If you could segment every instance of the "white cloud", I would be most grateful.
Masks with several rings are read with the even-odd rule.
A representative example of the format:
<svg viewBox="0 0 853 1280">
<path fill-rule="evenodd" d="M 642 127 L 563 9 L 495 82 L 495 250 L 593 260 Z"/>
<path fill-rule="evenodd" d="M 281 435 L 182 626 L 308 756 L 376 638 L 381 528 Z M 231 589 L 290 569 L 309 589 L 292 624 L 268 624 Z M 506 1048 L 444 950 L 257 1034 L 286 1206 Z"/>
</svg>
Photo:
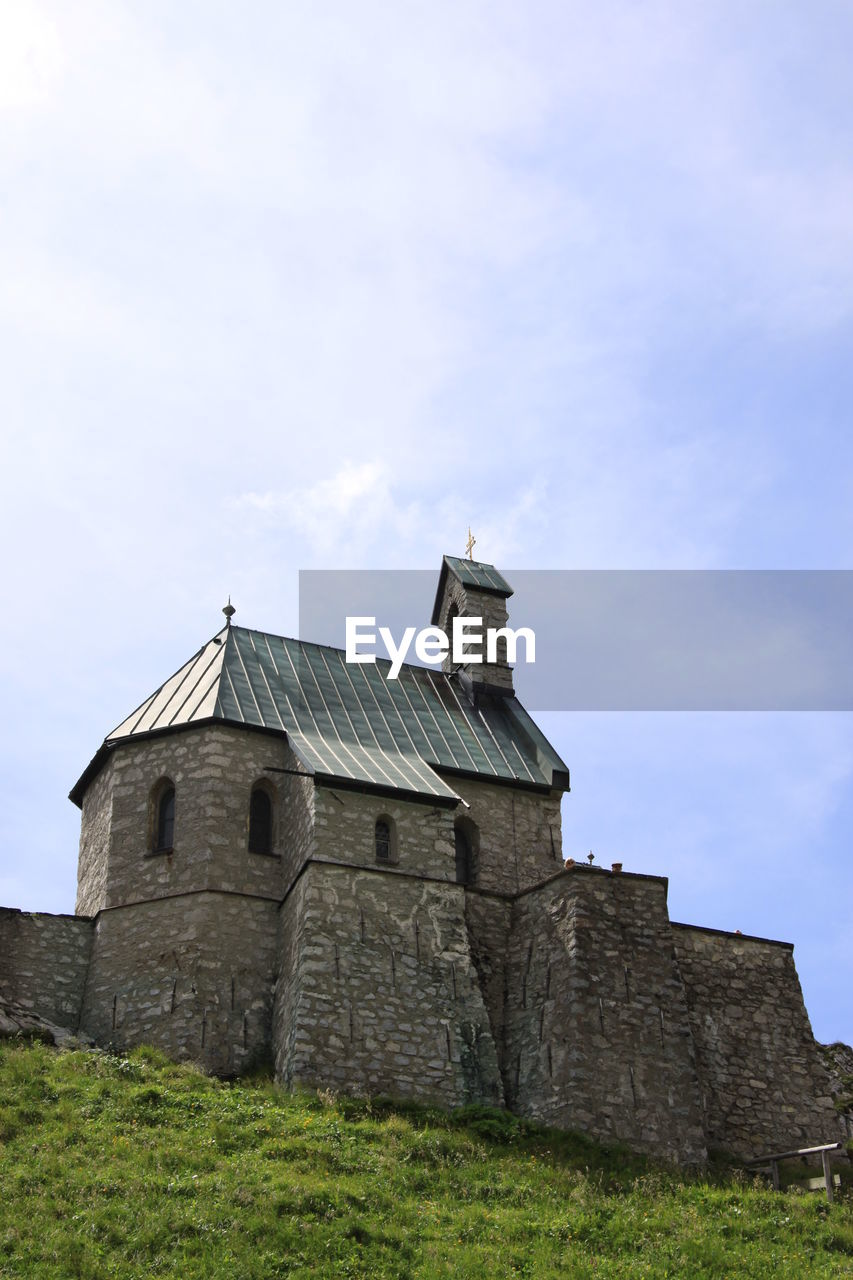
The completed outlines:
<svg viewBox="0 0 853 1280">
<path fill-rule="evenodd" d="M 388 465 L 378 460 L 359 463 L 347 462 L 331 475 L 306 488 L 243 494 L 236 500 L 235 505 L 260 514 L 265 524 L 298 535 L 300 547 L 321 557 L 332 558 L 337 563 L 352 564 L 380 539 L 408 538 L 416 513 L 416 506 L 402 507 L 395 501 L 392 491 L 392 472 Z"/>
<path fill-rule="evenodd" d="M 49 103 L 61 78 L 65 65 L 59 29 L 47 14 L 44 6 L 24 0 L 3 0 L 0 4 L 0 113 L 18 113 L 39 108 Z"/>
</svg>

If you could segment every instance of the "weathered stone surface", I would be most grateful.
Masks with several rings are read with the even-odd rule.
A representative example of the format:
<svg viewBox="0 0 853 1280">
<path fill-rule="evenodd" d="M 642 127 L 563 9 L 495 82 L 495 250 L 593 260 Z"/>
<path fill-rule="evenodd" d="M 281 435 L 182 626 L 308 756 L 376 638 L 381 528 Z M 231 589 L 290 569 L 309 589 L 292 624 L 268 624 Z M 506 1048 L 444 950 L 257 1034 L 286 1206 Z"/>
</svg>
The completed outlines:
<svg viewBox="0 0 853 1280">
<path fill-rule="evenodd" d="M 195 1060 L 209 1070 L 226 1075 L 238 1073 L 268 1051 L 275 952 L 277 904 L 272 901 L 212 891 L 201 892 L 101 911 L 97 920 L 82 1012 L 82 1026 L 99 1043 L 123 1048 L 142 1043 L 155 1044 L 178 1059 Z"/>
<path fill-rule="evenodd" d="M 511 895 L 540 883 L 563 868 L 560 796 L 558 792 L 544 793 L 515 787 L 456 778 L 446 774 L 445 781 L 456 790 L 469 807 L 453 814 L 453 819 L 464 817 L 475 823 L 479 833 L 479 850 L 476 887 Z"/>
<path fill-rule="evenodd" d="M 454 837 L 453 833 L 454 811 L 448 808 L 331 786 L 318 786 L 315 790 L 313 852 L 321 859 L 372 868 L 376 866 L 375 825 L 380 816 L 392 823 L 394 857 L 392 866 L 385 868 L 390 874 L 418 874 L 452 882 L 455 878 Z"/>
<path fill-rule="evenodd" d="M 848 1138 L 853 1138 L 853 1047 L 839 1041 L 828 1045 L 818 1045 L 819 1050 L 828 1074 L 831 1098 L 839 1112 L 843 1128 Z"/>
<path fill-rule="evenodd" d="M 58 1047 L 89 1046 L 95 1043 L 86 1034 L 57 1024 L 5 998 L 0 998 L 0 1039 L 37 1039 Z"/>
<path fill-rule="evenodd" d="M 676 924 L 672 927 L 677 959 L 687 996 L 692 1034 L 696 1048 L 708 1143 L 747 1158 L 775 1150 L 833 1142 L 848 1136 L 833 1108 L 828 1073 L 815 1042 L 803 1000 L 790 945 Z"/>
<path fill-rule="evenodd" d="M 277 993 L 275 1024 L 279 1041 L 276 1072 L 289 1084 L 331 1085 L 342 1090 L 416 1098 L 451 1106 L 473 1101 L 501 1104 L 503 1096 L 488 1016 L 471 959 L 465 922 L 465 890 L 459 886 L 374 869 L 364 870 L 315 863 L 305 872 L 288 905 L 284 965 Z"/>
<path fill-rule="evenodd" d="M 506 967 L 508 976 L 503 1071 L 508 1103 L 514 1109 L 557 1127 L 582 1129 L 604 1140 L 616 1140 L 687 1163 L 701 1163 L 706 1157 L 696 1066 L 684 990 L 673 956 L 665 881 L 652 877 L 614 874 L 576 866 L 515 900 Z"/>
<path fill-rule="evenodd" d="M 89 962 L 94 923 L 90 918 L 23 911 L 0 907 L 0 994 L 6 1000 L 57 1025 L 76 1029 L 79 1024 L 84 981 Z"/>
<path fill-rule="evenodd" d="M 279 900 L 284 894 L 286 870 L 293 870 L 281 856 L 285 843 L 285 801 L 298 787 L 311 788 L 311 782 L 281 771 L 301 768 L 285 740 L 273 735 L 214 724 L 137 742 L 129 741 L 116 748 L 83 800 L 77 910 L 92 915 L 102 909 L 203 889 L 264 896 Z M 273 856 L 248 853 L 249 802 L 252 786 L 262 780 L 274 798 Z M 176 791 L 174 842 L 170 853 L 153 853 L 154 795 L 158 783 L 169 778 Z"/>
</svg>

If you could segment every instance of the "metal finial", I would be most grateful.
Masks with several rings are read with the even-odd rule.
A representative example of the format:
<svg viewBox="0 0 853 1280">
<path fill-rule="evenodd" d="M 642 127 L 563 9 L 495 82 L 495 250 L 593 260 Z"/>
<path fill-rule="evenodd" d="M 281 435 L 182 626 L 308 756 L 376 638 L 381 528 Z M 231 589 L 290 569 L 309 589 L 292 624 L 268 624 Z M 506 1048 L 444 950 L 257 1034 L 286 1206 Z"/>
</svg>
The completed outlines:
<svg viewBox="0 0 853 1280">
<path fill-rule="evenodd" d="M 469 560 L 473 560 L 473 548 L 476 544 L 476 540 L 473 536 L 469 524 L 468 533 L 468 539 L 466 549 Z"/>
<path fill-rule="evenodd" d="M 592 851 L 591 850 L 587 856 L 588 860 L 591 866 L 594 861 L 594 855 Z"/>
<path fill-rule="evenodd" d="M 227 605 L 221 610 L 226 617 L 226 625 L 230 628 L 231 624 L 231 620 L 236 611 L 235 607 L 231 603 L 229 594 Z"/>
</svg>

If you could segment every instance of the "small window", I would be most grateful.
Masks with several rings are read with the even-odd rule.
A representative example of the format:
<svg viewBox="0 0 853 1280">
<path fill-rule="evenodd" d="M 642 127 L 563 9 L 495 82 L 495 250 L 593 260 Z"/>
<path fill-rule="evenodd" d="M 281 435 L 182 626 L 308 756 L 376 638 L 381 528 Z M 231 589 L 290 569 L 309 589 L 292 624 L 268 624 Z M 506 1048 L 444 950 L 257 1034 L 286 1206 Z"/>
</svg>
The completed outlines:
<svg viewBox="0 0 853 1280">
<path fill-rule="evenodd" d="M 474 885 L 478 882 L 480 855 L 480 837 L 479 830 L 475 823 L 467 818 L 463 817 L 456 820 L 454 827 L 455 859 L 455 882 L 466 885 Z"/>
<path fill-rule="evenodd" d="M 448 651 L 448 655 L 445 661 L 445 669 L 449 671 L 459 665 L 458 663 L 454 664 L 452 656 L 453 652 L 453 625 L 454 619 L 460 616 L 459 608 L 455 602 L 451 602 L 447 612 L 445 624 L 445 631 L 451 646 Z"/>
<path fill-rule="evenodd" d="M 395 825 L 392 819 L 386 816 L 381 816 L 375 823 L 375 855 L 377 863 L 390 864 L 397 862 L 396 847 L 396 836 Z"/>
<path fill-rule="evenodd" d="M 272 854 L 273 817 L 271 797 L 262 786 L 257 786 L 252 791 L 250 800 L 249 831 L 248 847 L 250 852 L 261 854 Z"/>
<path fill-rule="evenodd" d="M 163 852 L 170 851 L 173 847 L 175 815 L 175 787 L 167 784 L 161 791 L 157 800 L 153 852 Z"/>
<path fill-rule="evenodd" d="M 458 824 L 454 827 L 455 845 L 455 860 L 456 882 L 465 885 L 470 884 L 472 879 L 472 858 L 471 843 L 465 830 Z"/>
</svg>

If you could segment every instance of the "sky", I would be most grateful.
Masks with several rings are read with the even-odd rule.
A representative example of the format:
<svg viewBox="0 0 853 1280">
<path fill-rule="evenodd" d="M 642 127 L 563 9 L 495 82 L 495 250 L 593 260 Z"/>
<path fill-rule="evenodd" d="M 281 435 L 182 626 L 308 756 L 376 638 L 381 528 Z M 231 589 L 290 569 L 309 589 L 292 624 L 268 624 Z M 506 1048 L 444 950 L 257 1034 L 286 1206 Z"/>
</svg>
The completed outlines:
<svg viewBox="0 0 853 1280">
<path fill-rule="evenodd" d="M 300 569 L 439 569 L 442 553 L 463 554 L 470 523 L 481 559 L 508 569 L 847 569 L 853 566 L 853 79 L 853 12 L 847 4 L 630 2 L 426 3 L 40 3 L 0 0 L 0 506 L 3 604 L 0 904 L 49 911 L 73 911 L 79 814 L 66 795 L 106 734 L 219 628 L 229 592 L 241 625 L 295 635 Z M 573 773 L 564 808 L 564 853 L 668 877 L 672 918 L 791 941 L 817 1038 L 853 1042 L 853 873 L 853 720 L 850 713 L 552 713 L 537 716 Z"/>
</svg>

